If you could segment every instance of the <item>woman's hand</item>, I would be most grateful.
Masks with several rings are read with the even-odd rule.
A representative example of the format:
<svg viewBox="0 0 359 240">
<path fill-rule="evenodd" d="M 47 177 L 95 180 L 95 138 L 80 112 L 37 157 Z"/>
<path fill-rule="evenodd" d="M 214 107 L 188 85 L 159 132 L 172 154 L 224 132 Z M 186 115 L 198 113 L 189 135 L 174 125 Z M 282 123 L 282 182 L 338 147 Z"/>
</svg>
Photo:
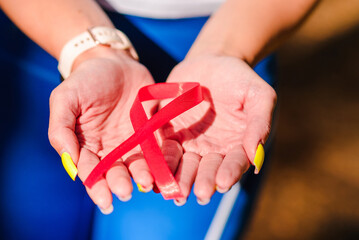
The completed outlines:
<svg viewBox="0 0 359 240">
<path fill-rule="evenodd" d="M 153 84 L 153 79 L 146 68 L 131 58 L 124 52 L 104 47 L 99 47 L 84 53 L 76 64 L 75 68 L 70 76 L 53 91 L 50 98 L 50 113 L 49 138 L 52 145 L 60 155 L 65 152 L 69 153 L 78 170 L 78 175 L 83 182 L 99 161 L 118 145 L 128 138 L 134 132 L 129 117 L 129 111 L 139 89 L 146 85 Z M 137 161 L 132 161 L 127 167 L 122 160 L 118 160 L 102 179 L 97 182 L 91 189 L 87 188 L 88 194 L 104 213 L 112 212 L 112 191 L 121 200 L 127 201 L 131 196 L 132 186 L 129 170 L 135 181 L 143 186 L 152 185 L 153 179 L 145 161 L 141 158 Z"/>
<path fill-rule="evenodd" d="M 224 56 L 207 55 L 198 57 L 186 59 L 175 68 L 168 78 L 168 82 L 199 82 L 204 88 L 206 100 L 199 105 L 171 121 L 163 130 L 164 138 L 176 140 L 182 144 L 184 152 L 182 160 L 177 168 L 176 177 L 185 196 L 189 195 L 193 183 L 195 181 L 194 192 L 198 199 L 199 203 L 207 204 L 216 189 L 221 192 L 226 192 L 238 181 L 254 159 L 258 145 L 265 143 L 270 131 L 272 114 L 276 101 L 276 92 L 243 61 L 237 58 Z M 176 201 L 184 202 L 184 198 Z"/>
</svg>

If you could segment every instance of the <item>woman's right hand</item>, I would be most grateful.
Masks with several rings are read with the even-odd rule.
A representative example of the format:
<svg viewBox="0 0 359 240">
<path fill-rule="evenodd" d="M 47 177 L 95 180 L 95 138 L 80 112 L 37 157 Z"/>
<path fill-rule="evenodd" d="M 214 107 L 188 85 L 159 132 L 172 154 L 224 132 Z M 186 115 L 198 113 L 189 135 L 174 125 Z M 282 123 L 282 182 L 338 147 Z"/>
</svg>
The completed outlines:
<svg viewBox="0 0 359 240">
<path fill-rule="evenodd" d="M 68 153 L 77 167 L 79 177 L 83 182 L 98 163 L 102 159 L 113 149 L 129 137 L 134 132 L 129 117 L 130 109 L 139 89 L 154 82 L 148 70 L 122 50 L 115 50 L 101 45 L 80 55 L 75 62 L 74 69 L 70 76 L 57 87 L 53 91 L 50 98 L 50 118 L 48 134 L 51 144 L 59 154 Z M 120 158 L 111 168 L 91 189 L 85 188 L 93 201 L 104 213 L 112 212 L 112 192 L 121 200 L 125 201 L 131 198 L 132 186 L 130 172 L 135 182 L 139 184 L 145 189 L 152 189 L 153 178 L 144 159 L 140 157 L 135 161 L 131 161 L 127 166 Z"/>
</svg>

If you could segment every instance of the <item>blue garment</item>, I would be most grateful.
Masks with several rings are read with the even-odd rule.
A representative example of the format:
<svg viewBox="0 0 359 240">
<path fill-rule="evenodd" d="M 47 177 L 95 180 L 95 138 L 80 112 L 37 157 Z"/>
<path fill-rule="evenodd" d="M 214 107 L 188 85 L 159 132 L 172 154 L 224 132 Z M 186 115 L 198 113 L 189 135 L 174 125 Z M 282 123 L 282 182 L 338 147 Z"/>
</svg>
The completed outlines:
<svg viewBox="0 0 359 240">
<path fill-rule="evenodd" d="M 93 211 L 93 207 L 80 181 L 74 183 L 63 169 L 60 157 L 49 144 L 47 133 L 49 114 L 48 105 L 50 93 L 59 83 L 59 75 L 56 68 L 57 62 L 24 35 L 0 12 L 0 30 L 2 34 L 0 38 L 0 101 L 1 107 L 0 130 L 0 196 L 0 233 L 1 239 L 39 239 L 89 239 Z"/>
<path fill-rule="evenodd" d="M 0 39 L 0 71 L 1 75 L 0 88 L 1 119 L 0 130 L 0 178 L 0 190 L 1 194 L 0 207 L 0 236 L 5 239 L 89 239 L 91 233 L 94 239 L 184 239 L 204 239 L 223 194 L 216 193 L 208 206 L 198 206 L 192 193 L 184 207 L 176 207 L 172 201 L 164 201 L 160 195 L 152 193 L 143 194 L 134 190 L 133 199 L 125 204 L 114 200 L 115 213 L 105 217 L 97 211 L 93 215 L 93 206 L 80 181 L 72 182 L 63 169 L 60 158 L 50 145 L 47 138 L 48 120 L 49 116 L 48 101 L 50 93 L 59 83 L 59 75 L 56 68 L 57 62 L 20 32 L 4 15 L 0 12 L 0 31 L 3 35 Z M 127 16 L 129 23 L 118 28 L 127 29 L 127 34 L 139 51 L 141 59 L 149 68 L 157 80 L 163 81 L 171 68 L 183 58 L 207 18 L 201 18 L 167 21 L 146 19 Z M 241 189 L 234 199 L 234 206 L 229 215 L 229 219 L 223 231 L 222 239 L 230 239 L 239 232 L 248 212 L 247 207 L 251 202 L 252 190 L 257 187 L 250 187 L 246 191 L 246 184 L 242 182 Z M 267 59 L 255 69 L 263 77 L 272 84 L 272 59 Z M 131 37 L 136 31 L 152 41 Z M 123 18 L 110 13 L 115 23 L 120 24 Z M 130 22 L 141 30 L 132 29 Z"/>
</svg>

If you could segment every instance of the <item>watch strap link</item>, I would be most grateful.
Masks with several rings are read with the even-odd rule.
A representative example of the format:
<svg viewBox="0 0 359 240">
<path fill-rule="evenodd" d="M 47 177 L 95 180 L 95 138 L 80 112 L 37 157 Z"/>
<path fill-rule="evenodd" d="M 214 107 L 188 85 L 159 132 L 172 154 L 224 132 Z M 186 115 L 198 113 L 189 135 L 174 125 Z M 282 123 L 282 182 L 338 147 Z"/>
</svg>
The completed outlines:
<svg viewBox="0 0 359 240">
<path fill-rule="evenodd" d="M 84 32 L 78 35 L 65 44 L 62 50 L 59 58 L 58 69 L 64 79 L 65 79 L 70 75 L 74 61 L 80 54 L 98 45 L 106 45 L 112 48 L 117 49 L 128 50 L 130 54 L 134 59 L 138 60 L 138 56 L 136 52 L 131 43 L 125 34 L 118 30 L 110 27 L 104 27 L 101 26 L 97 27 L 91 28 Z"/>
</svg>

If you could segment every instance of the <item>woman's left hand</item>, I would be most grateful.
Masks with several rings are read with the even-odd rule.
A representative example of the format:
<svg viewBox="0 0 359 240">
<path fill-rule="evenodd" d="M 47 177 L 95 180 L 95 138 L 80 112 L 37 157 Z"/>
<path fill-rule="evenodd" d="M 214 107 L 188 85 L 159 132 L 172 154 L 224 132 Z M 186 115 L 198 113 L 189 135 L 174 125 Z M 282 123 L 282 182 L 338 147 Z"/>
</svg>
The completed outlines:
<svg viewBox="0 0 359 240">
<path fill-rule="evenodd" d="M 273 88 L 262 79 L 242 60 L 233 57 L 209 55 L 184 60 L 173 70 L 168 78 L 167 82 L 199 82 L 203 87 L 206 100 L 194 108 L 174 119 L 161 130 L 165 139 L 174 139 L 182 144 L 184 155 L 178 165 L 175 176 L 186 198 L 189 194 L 194 183 L 194 192 L 198 199 L 199 203 L 207 204 L 217 188 L 218 192 L 226 192 L 238 181 L 253 161 L 259 144 L 264 144 L 269 134 L 270 130 L 272 115 L 276 102 L 276 94 Z M 256 170 L 260 171 L 261 163 L 256 163 Z M 183 203 L 186 199 L 176 199 Z"/>
</svg>

